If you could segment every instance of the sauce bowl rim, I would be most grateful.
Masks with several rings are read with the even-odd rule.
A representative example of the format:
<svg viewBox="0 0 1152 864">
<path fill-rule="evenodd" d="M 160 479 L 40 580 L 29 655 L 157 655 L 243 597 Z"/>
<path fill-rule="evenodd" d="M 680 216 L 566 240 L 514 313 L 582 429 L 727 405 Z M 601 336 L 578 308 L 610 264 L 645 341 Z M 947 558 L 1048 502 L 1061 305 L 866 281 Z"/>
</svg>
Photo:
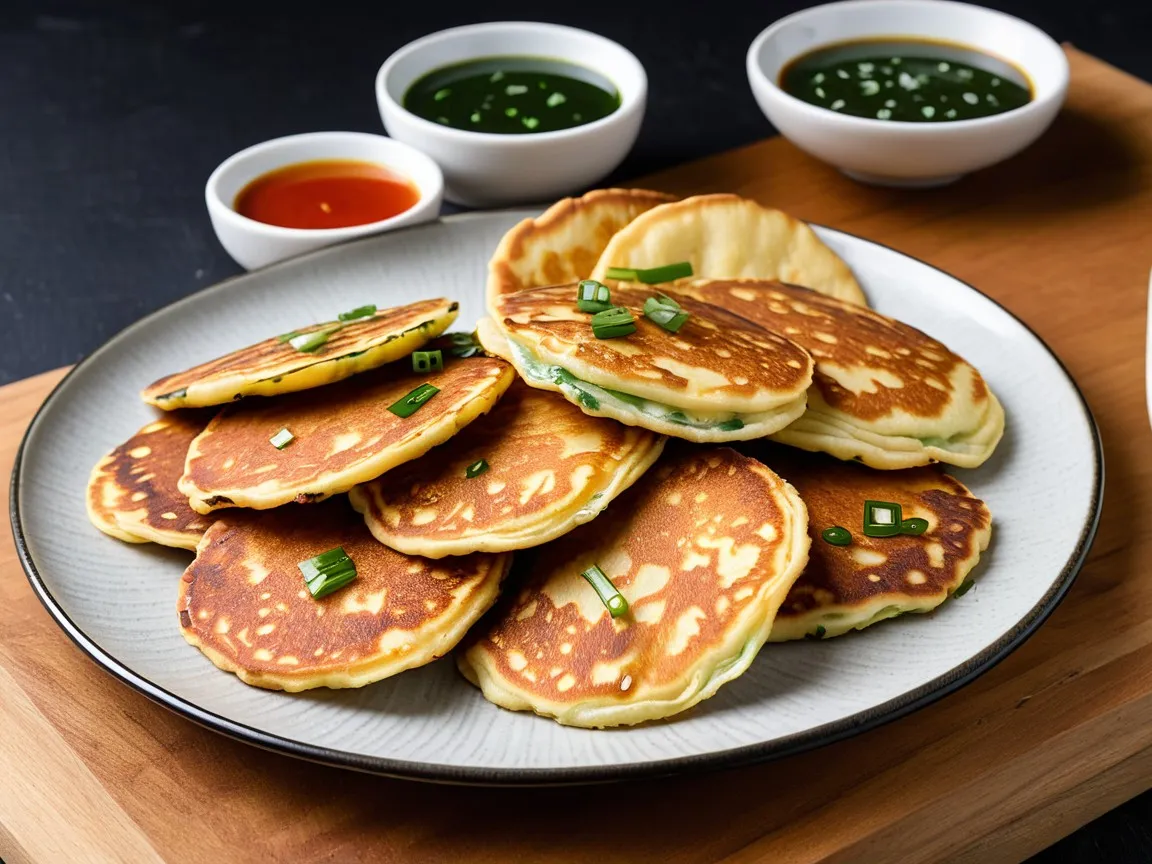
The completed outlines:
<svg viewBox="0 0 1152 864">
<path fill-rule="evenodd" d="M 620 43 L 593 31 L 567 25 L 523 20 L 509 20 L 460 25 L 433 32 L 407 43 L 387 57 L 378 70 L 375 79 L 375 88 L 378 101 L 387 103 L 410 123 L 426 132 L 433 132 L 461 142 L 481 143 L 486 142 L 503 146 L 529 147 L 541 143 L 579 137 L 617 123 L 626 116 L 643 109 L 647 96 L 648 79 L 644 66 L 632 51 Z M 461 129 L 428 120 L 409 110 L 391 94 L 388 86 L 389 78 L 399 63 L 430 45 L 456 36 L 498 30 L 522 31 L 528 36 L 534 31 L 549 31 L 598 43 L 605 48 L 619 53 L 626 65 L 632 66 L 637 81 L 633 92 L 626 92 L 614 78 L 607 76 L 617 88 L 620 103 L 617 109 L 594 121 L 565 129 L 542 132 L 516 133 L 494 133 Z M 467 53 L 447 63 L 431 65 L 421 71 L 421 76 L 445 65 L 501 55 L 488 53 Z M 557 57 L 574 65 L 585 65 L 579 59 Z M 544 56 L 527 52 L 521 56 Z"/>
<path fill-rule="evenodd" d="M 932 7 L 947 7 L 951 13 L 989 16 L 1033 32 L 1057 58 L 1058 76 L 1050 91 L 1016 108 L 983 117 L 937 122 L 925 122 L 901 120 L 883 120 L 840 113 L 804 101 L 782 89 L 774 78 L 768 75 L 760 62 L 760 55 L 766 44 L 787 26 L 812 15 L 846 7 L 859 8 L 871 6 L 905 7 L 930 5 L 924 0 L 837 0 L 797 11 L 774 21 L 754 38 L 746 54 L 746 69 L 749 80 L 765 85 L 771 95 L 789 104 L 792 108 L 816 119 L 826 120 L 832 117 L 849 126 L 868 131 L 891 130 L 920 135 L 938 134 L 943 130 L 972 130 L 1013 121 L 1047 109 L 1052 102 L 1061 102 L 1065 97 L 1070 75 L 1067 57 L 1057 42 L 1039 27 L 1021 18 L 988 7 L 952 0 L 929 0 Z M 976 52 L 990 55 L 1019 67 L 1035 90 L 1036 75 L 1022 63 L 1005 57 L 981 45 L 953 40 L 948 41 Z M 874 38 L 912 39 L 933 38 L 948 40 L 945 36 L 926 37 L 921 34 L 891 33 Z M 861 34 L 816 45 L 811 50 L 860 38 Z M 801 55 L 790 56 L 787 62 L 791 62 Z"/>
<path fill-rule="evenodd" d="M 237 151 L 223 161 L 213 170 L 205 184 L 205 199 L 210 212 L 245 230 L 258 232 L 274 238 L 325 239 L 351 238 L 376 232 L 398 223 L 397 227 L 411 222 L 413 217 L 435 207 L 438 211 L 444 184 L 442 171 L 433 159 L 417 148 L 388 136 L 358 131 L 323 130 L 287 135 L 262 141 Z M 245 161 L 274 148 L 312 142 L 348 141 L 353 140 L 405 152 L 407 159 L 422 163 L 427 176 L 424 182 L 385 158 L 329 156 L 287 160 L 282 165 L 251 173 L 241 188 L 270 172 L 302 162 L 330 159 L 352 159 L 356 161 L 374 162 L 406 178 L 417 189 L 418 199 L 411 207 L 384 219 L 347 226 L 327 228 L 292 228 L 259 221 L 242 214 L 235 209 L 234 202 L 225 200 L 219 189 L 221 178 L 229 171 L 234 170 Z"/>
</svg>

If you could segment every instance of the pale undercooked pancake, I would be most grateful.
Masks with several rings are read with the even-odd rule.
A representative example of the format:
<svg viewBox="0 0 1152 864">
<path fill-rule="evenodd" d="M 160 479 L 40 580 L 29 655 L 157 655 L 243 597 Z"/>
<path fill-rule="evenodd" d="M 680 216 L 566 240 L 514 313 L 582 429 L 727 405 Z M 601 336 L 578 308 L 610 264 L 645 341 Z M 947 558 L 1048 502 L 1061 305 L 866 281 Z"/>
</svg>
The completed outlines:
<svg viewBox="0 0 1152 864">
<path fill-rule="evenodd" d="M 784 337 L 769 332 L 721 308 L 684 297 L 679 300 L 691 316 L 676 333 L 666 331 L 642 315 L 645 300 L 658 294 L 654 288 L 624 284 L 612 290 L 612 304 L 628 307 L 634 315 L 637 331 L 621 338 L 597 339 L 593 334 L 590 314 L 578 311 L 574 284 L 527 290 L 498 298 L 498 319 L 482 319 L 477 331 L 485 349 L 509 358 L 523 379 L 533 387 L 558 391 L 585 412 L 697 442 L 731 441 L 762 437 L 783 428 L 803 413 L 813 363 L 807 352 Z"/>
<path fill-rule="evenodd" d="M 963 467 L 978 467 L 992 454 L 1004 431 L 1004 410 L 978 371 L 942 344 L 917 329 L 857 305 L 841 302 L 802 288 L 769 281 L 696 281 L 679 289 L 742 316 L 805 347 L 815 360 L 815 372 L 805 415 L 773 436 L 775 440 L 807 450 L 827 452 L 842 459 L 855 459 L 880 470 L 913 467 L 937 461 Z"/>
<path fill-rule="evenodd" d="M 602 254 L 591 276 L 604 282 L 609 267 L 650 268 L 688 260 L 696 277 L 777 279 L 806 286 L 827 295 L 858 304 L 866 304 L 864 294 L 847 265 L 821 241 L 807 224 L 782 212 L 732 194 L 714 194 L 691 197 L 656 207 L 637 217 L 614 236 Z"/>
<path fill-rule="evenodd" d="M 470 627 L 494 602 L 511 556 L 481 554 L 437 562 L 403 555 L 377 542 L 343 497 L 313 507 L 293 505 L 266 512 L 231 511 L 221 515 L 200 543 L 195 561 L 187 568 L 180 583 L 177 609 L 183 636 L 218 666 L 254 686 L 295 691 L 319 687 L 359 687 L 432 661 L 450 651 Z M 357 577 L 348 586 L 317 600 L 310 594 L 297 564 L 340 546 L 354 563 Z"/>
<path fill-rule="evenodd" d="M 501 359 L 479 356 L 466 359 L 446 359 L 442 372 L 414 373 L 409 359 L 334 385 L 268 400 L 251 400 L 223 409 L 191 444 L 179 488 L 199 513 L 234 506 L 266 510 L 289 502 L 310 503 L 344 492 L 422 454 L 446 440 L 477 417 L 490 410 L 514 378 L 513 370 Z M 427 382 L 440 390 L 408 417 L 399 417 L 388 408 Z M 287 446 L 278 450 L 269 440 L 284 428 L 295 437 Z"/>
<path fill-rule="evenodd" d="M 811 546 L 808 564 L 777 613 L 770 640 L 781 641 L 810 637 L 829 638 L 907 612 L 927 612 L 938 606 L 962 585 L 990 542 L 992 517 L 986 505 L 954 478 L 933 467 L 884 472 L 822 456 L 776 446 L 756 454 L 797 488 L 808 509 Z M 903 519 L 921 518 L 928 522 L 927 532 L 917 536 L 868 537 L 862 531 L 865 500 L 901 504 Z M 851 546 L 834 546 L 821 539 L 823 530 L 837 525 L 852 532 Z"/>
<path fill-rule="evenodd" d="M 554 204 L 539 217 L 522 220 L 505 234 L 489 263 L 487 287 L 488 307 L 491 313 L 496 297 L 525 289 L 578 281 L 589 276 L 613 235 L 642 213 L 660 204 L 675 200 L 674 196 L 643 189 L 601 189 L 591 191 L 578 198 L 564 198 Z"/>
<path fill-rule="evenodd" d="M 445 331 L 457 317 L 458 304 L 441 298 L 421 301 L 380 311 L 348 322 L 328 322 L 303 328 L 295 333 L 306 334 L 324 330 L 331 331 L 326 342 L 313 351 L 300 351 L 278 337 L 273 337 L 179 373 L 164 377 L 145 388 L 141 395 L 145 401 L 164 409 L 225 404 L 247 396 L 269 396 L 315 388 L 388 363 L 408 354 Z"/>
<path fill-rule="evenodd" d="M 460 669 L 494 703 L 513 710 L 532 710 L 567 725 L 594 727 L 625 725 L 671 716 L 707 698 L 747 669 L 769 634 L 778 607 L 805 564 L 809 546 L 805 508 L 794 489 L 761 464 L 729 448 L 675 448 L 597 519 L 540 549 L 521 589 L 509 592 L 458 655 Z M 597 564 L 629 602 L 630 610 L 614 620 L 581 572 Z"/>
<path fill-rule="evenodd" d="M 206 426 L 210 416 L 204 412 L 181 411 L 163 416 L 146 425 L 127 441 L 103 457 L 92 471 L 87 488 L 87 512 L 92 523 L 103 532 L 122 540 L 135 543 L 151 542 L 194 550 L 213 518 L 191 510 L 186 496 L 178 491 L 177 482 L 184 468 L 185 457 L 190 443 Z"/>
<path fill-rule="evenodd" d="M 400 551 L 435 558 L 478 551 L 499 552 L 541 545 L 596 517 L 615 497 L 639 478 L 660 455 L 666 440 L 653 432 L 586 415 L 558 395 L 515 382 L 488 416 L 478 421 L 442 447 L 350 491 L 350 499 L 378 540 Z M 482 459 L 488 467 L 469 479 L 466 471 Z"/>
</svg>

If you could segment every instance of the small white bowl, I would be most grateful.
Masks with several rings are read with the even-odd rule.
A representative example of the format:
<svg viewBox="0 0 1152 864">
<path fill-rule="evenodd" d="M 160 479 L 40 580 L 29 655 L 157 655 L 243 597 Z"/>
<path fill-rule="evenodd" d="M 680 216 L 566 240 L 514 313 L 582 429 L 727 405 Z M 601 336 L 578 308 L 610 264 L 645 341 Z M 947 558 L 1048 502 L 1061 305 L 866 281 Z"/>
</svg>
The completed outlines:
<svg viewBox="0 0 1152 864">
<path fill-rule="evenodd" d="M 747 55 L 747 73 L 755 99 L 772 124 L 795 145 L 858 180 L 879 185 L 917 187 L 938 186 L 1008 158 L 1033 143 L 1051 123 L 1064 101 L 1069 79 L 1068 61 L 1059 45 L 1038 28 L 1020 19 L 978 6 L 944 0 L 852 0 L 813 7 L 785 17 L 767 28 L 753 41 Z M 1034 99 L 1020 108 L 984 118 L 935 123 L 885 121 L 849 116 L 806 103 L 784 92 L 777 84 L 781 69 L 793 58 L 826 44 L 857 38 L 924 37 L 958 43 L 1003 58 L 1024 71 L 1032 82 Z"/>
<path fill-rule="evenodd" d="M 433 160 L 412 147 L 379 135 L 355 132 L 315 132 L 284 137 L 260 143 L 234 154 L 218 166 L 206 182 L 205 197 L 211 223 L 221 244 L 237 263 L 249 270 L 343 241 L 435 219 L 439 214 L 443 192 L 443 175 Z M 236 197 L 247 184 L 270 171 L 301 162 L 328 159 L 358 160 L 382 165 L 410 180 L 417 189 L 420 198 L 410 209 L 387 219 L 344 228 L 316 229 L 287 228 L 263 223 L 241 215 L 233 208 Z"/>
<path fill-rule="evenodd" d="M 622 161 L 636 140 L 645 109 L 648 77 L 638 59 L 624 47 L 604 37 L 572 27 L 532 22 L 497 22 L 456 27 L 428 35 L 401 48 L 386 60 L 376 76 L 376 94 L 382 120 L 389 134 L 424 151 L 437 161 L 445 173 L 445 198 L 467 206 L 484 207 L 549 200 L 588 187 L 612 171 Z M 516 135 L 486 133 L 456 129 L 421 118 L 403 107 L 403 97 L 411 85 L 426 73 L 446 65 L 491 56 L 533 56 L 560 60 L 590 68 L 610 79 L 619 92 L 621 104 L 612 114 L 585 125 L 563 130 Z"/>
</svg>

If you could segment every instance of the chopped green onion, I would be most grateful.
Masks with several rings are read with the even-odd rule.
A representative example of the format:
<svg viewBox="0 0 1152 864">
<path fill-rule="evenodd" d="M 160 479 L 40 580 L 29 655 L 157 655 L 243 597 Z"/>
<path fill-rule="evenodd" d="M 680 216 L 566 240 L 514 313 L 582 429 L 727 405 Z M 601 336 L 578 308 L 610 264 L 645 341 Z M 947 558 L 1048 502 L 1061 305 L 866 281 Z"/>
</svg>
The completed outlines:
<svg viewBox="0 0 1152 864">
<path fill-rule="evenodd" d="M 187 395 L 187 388 L 181 388 L 172 392 L 156 397 L 160 400 L 181 399 Z"/>
<path fill-rule="evenodd" d="M 614 390 L 607 388 L 602 388 L 614 397 L 620 400 L 637 407 L 642 407 L 646 400 L 642 397 L 620 391 Z"/>
<path fill-rule="evenodd" d="M 290 331 L 290 332 L 282 334 L 276 337 L 279 343 L 286 343 L 301 335 L 298 331 Z"/>
<path fill-rule="evenodd" d="M 428 383 L 424 383 L 387 408 L 392 413 L 402 418 L 410 417 L 426 402 L 439 392 L 439 389 Z"/>
<path fill-rule="evenodd" d="M 481 458 L 467 466 L 465 472 L 465 478 L 472 479 L 488 471 L 490 466 L 485 459 Z"/>
<path fill-rule="evenodd" d="M 579 402 L 586 407 L 593 410 L 599 409 L 600 404 L 598 399 L 580 386 L 582 382 L 561 366 L 552 366 L 551 371 L 551 376 L 554 383 L 571 387 L 576 391 L 576 396 Z"/>
<path fill-rule="evenodd" d="M 647 298 L 644 307 L 645 316 L 662 328 L 671 332 L 677 332 L 689 318 L 689 313 L 683 311 L 677 303 L 664 295 L 658 295 L 668 301 L 669 305 L 654 297 Z"/>
<path fill-rule="evenodd" d="M 466 358 L 481 353 L 482 347 L 473 334 L 460 332 L 446 334 L 445 338 L 451 343 L 447 350 L 450 355 L 461 358 Z"/>
<path fill-rule="evenodd" d="M 594 336 L 598 339 L 616 338 L 628 335 L 636 331 L 635 320 L 630 310 L 624 307 L 617 306 L 597 313 L 592 317 L 591 322 Z"/>
<path fill-rule="evenodd" d="M 823 530 L 821 535 L 823 540 L 831 545 L 838 546 L 849 546 L 851 543 L 851 534 L 846 528 L 839 526 L 833 526 Z"/>
<path fill-rule="evenodd" d="M 556 107 L 567 102 L 566 98 L 563 93 L 557 91 L 552 93 L 546 100 L 546 105 L 549 107 Z"/>
<path fill-rule="evenodd" d="M 718 424 L 717 428 L 721 431 L 736 431 L 744 428 L 744 421 L 739 418 L 732 418 Z"/>
<path fill-rule="evenodd" d="M 823 639 L 826 633 L 826 628 L 822 625 L 818 625 L 813 634 L 805 634 L 805 638 L 819 640 Z"/>
<path fill-rule="evenodd" d="M 348 322 L 372 316 L 377 313 L 377 306 L 374 304 L 368 304 L 338 315 L 338 319 L 343 322 Z"/>
<path fill-rule="evenodd" d="M 416 351 L 411 354 L 413 372 L 424 373 L 432 371 L 443 371 L 443 358 L 441 350 L 432 350 L 430 351 Z"/>
<path fill-rule="evenodd" d="M 922 518 L 909 518 L 901 521 L 900 526 L 900 533 L 905 535 L 918 536 L 923 534 L 927 531 L 929 524 L 927 520 Z"/>
<path fill-rule="evenodd" d="M 973 580 L 969 578 L 964 581 L 953 593 L 952 596 L 956 598 L 960 597 L 967 593 L 975 584 Z"/>
<path fill-rule="evenodd" d="M 680 425 L 689 425 L 690 422 L 685 414 L 680 411 L 674 411 L 665 415 L 664 420 Z"/>
<path fill-rule="evenodd" d="M 863 532 L 866 536 L 875 537 L 887 537 L 901 534 L 902 509 L 900 504 L 890 502 L 866 500 L 864 504 Z"/>
<path fill-rule="evenodd" d="M 608 279 L 637 282 L 648 284 L 658 284 L 692 276 L 693 270 L 691 263 L 687 261 L 683 261 L 657 267 L 644 269 L 617 267 L 609 267 L 605 275 Z"/>
<path fill-rule="evenodd" d="M 356 578 L 356 567 L 342 547 L 337 547 L 312 558 L 298 563 L 298 567 L 303 576 L 310 593 L 316 599 L 326 596 L 344 587 Z"/>
<path fill-rule="evenodd" d="M 279 450 L 283 450 L 287 446 L 296 438 L 287 428 L 282 428 L 269 439 L 271 444 Z"/>
<path fill-rule="evenodd" d="M 330 334 L 339 328 L 332 329 L 324 329 L 298 335 L 288 340 L 288 344 L 293 348 L 303 353 L 310 353 L 315 351 L 328 342 Z"/>
<path fill-rule="evenodd" d="M 592 586 L 609 612 L 612 618 L 617 618 L 627 613 L 629 608 L 627 600 L 598 565 L 594 565 L 580 574 Z"/>
<path fill-rule="evenodd" d="M 598 313 L 612 308 L 610 300 L 610 288 L 595 280 L 584 280 L 579 283 L 577 293 L 577 308 L 584 312 Z"/>
<path fill-rule="evenodd" d="M 658 292 L 655 299 L 657 299 L 661 305 L 668 306 L 678 310 L 681 308 L 680 304 L 670 296 L 661 292 Z"/>
</svg>

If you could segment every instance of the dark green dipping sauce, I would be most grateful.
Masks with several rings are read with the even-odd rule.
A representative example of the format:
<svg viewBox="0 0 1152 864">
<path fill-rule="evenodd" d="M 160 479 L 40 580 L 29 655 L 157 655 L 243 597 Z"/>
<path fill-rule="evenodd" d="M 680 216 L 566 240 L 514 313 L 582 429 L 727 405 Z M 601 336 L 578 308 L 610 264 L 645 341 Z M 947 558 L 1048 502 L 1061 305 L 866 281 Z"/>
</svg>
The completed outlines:
<svg viewBox="0 0 1152 864">
<path fill-rule="evenodd" d="M 886 39 L 845 42 L 818 48 L 791 61 L 780 73 L 780 87 L 787 93 L 813 105 L 857 117 L 908 122 L 945 122 L 997 115 L 1027 104 L 1033 98 L 1028 78 L 1021 70 L 998 58 L 959 44 L 921 40 Z"/>
<path fill-rule="evenodd" d="M 620 96 L 611 81 L 590 69 L 562 61 L 536 57 L 502 56 L 477 59 L 436 69 L 417 80 L 404 95 L 403 104 L 406 109 L 425 119 L 463 130 L 499 134 L 518 134 L 548 132 L 580 126 L 608 116 L 620 107 Z"/>
</svg>

